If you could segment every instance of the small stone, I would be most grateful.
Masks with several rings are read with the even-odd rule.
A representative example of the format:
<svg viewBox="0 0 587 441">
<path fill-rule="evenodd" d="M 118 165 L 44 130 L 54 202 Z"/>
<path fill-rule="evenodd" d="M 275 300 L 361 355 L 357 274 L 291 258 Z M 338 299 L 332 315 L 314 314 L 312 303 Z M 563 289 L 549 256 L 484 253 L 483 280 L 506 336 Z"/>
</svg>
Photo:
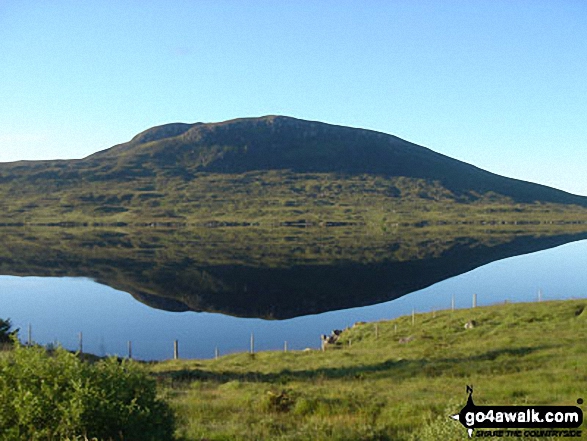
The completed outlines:
<svg viewBox="0 0 587 441">
<path fill-rule="evenodd" d="M 477 324 L 475 320 L 472 320 L 465 323 L 464 328 L 467 329 L 473 329 Z"/>
</svg>

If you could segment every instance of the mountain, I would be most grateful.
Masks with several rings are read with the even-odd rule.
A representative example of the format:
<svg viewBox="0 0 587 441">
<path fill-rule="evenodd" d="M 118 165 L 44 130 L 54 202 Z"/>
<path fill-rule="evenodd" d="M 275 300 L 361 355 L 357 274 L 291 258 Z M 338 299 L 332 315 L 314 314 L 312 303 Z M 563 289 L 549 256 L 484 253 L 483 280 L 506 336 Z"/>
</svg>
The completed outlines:
<svg viewBox="0 0 587 441">
<path fill-rule="evenodd" d="M 0 195 L 5 200 L 0 222 L 87 222 L 97 219 L 117 223 L 150 222 L 154 220 L 169 222 L 219 221 L 224 223 L 259 222 L 269 219 L 289 222 L 315 214 L 321 221 L 366 223 L 375 206 L 384 222 L 402 222 L 396 213 L 403 213 L 412 220 L 414 212 L 434 210 L 442 217 L 450 212 L 449 221 L 467 205 L 477 203 L 477 208 L 486 213 L 486 205 L 481 209 L 479 204 L 493 204 L 497 211 L 514 204 L 560 204 L 587 207 L 587 198 L 544 186 L 497 175 L 393 136 L 375 131 L 333 125 L 281 116 L 267 116 L 259 118 L 242 118 L 218 123 L 168 124 L 146 130 L 127 142 L 78 160 L 16 162 L 0 164 Z M 551 207 L 546 212 L 557 211 Z"/>
<path fill-rule="evenodd" d="M 241 173 L 254 170 L 291 170 L 299 173 L 310 172 L 353 174 L 375 174 L 385 176 L 399 176 L 437 181 L 455 194 L 494 192 L 509 197 L 518 202 L 531 202 L 538 201 L 587 205 L 587 199 L 544 186 L 499 176 L 396 137 L 375 131 L 339 126 L 281 116 L 268 116 L 260 118 L 248 118 L 210 124 L 169 124 L 149 129 L 136 136 L 129 142 L 92 155 L 87 160 L 109 161 L 113 159 L 122 160 L 129 165 L 149 164 L 152 169 L 171 167 L 188 175 L 200 171 L 224 173 Z"/>
</svg>

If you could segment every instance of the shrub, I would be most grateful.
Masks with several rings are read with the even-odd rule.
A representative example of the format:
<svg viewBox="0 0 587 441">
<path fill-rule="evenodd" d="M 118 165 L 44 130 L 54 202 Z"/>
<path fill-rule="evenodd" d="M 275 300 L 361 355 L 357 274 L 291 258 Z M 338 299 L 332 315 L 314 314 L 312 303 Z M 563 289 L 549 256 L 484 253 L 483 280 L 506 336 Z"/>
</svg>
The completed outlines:
<svg viewBox="0 0 587 441">
<path fill-rule="evenodd" d="M 261 403 L 262 410 L 269 412 L 288 412 L 295 403 L 295 399 L 289 391 L 284 390 L 280 392 L 268 391 L 265 396 Z"/>
<path fill-rule="evenodd" d="M 92 364 L 80 361 L 76 356 L 59 347 L 51 353 L 40 347 L 24 347 L 17 343 L 10 355 L 0 360 L 0 440 L 49 440 L 81 437 L 117 440 L 172 440 L 173 421 L 171 412 L 167 405 L 156 397 L 156 384 L 138 363 L 112 358 Z"/>
<path fill-rule="evenodd" d="M 10 319 L 0 319 L 0 344 L 6 343 L 10 343 L 12 336 L 16 335 L 19 330 L 11 330 L 12 324 Z"/>
<path fill-rule="evenodd" d="M 464 404 L 456 400 L 451 400 L 445 408 L 438 414 L 434 417 L 430 418 L 426 424 L 420 427 L 410 436 L 409 441 L 425 441 L 448 440 L 455 440 L 468 439 L 466 430 L 460 422 L 454 420 L 449 416 L 459 413 Z"/>
</svg>

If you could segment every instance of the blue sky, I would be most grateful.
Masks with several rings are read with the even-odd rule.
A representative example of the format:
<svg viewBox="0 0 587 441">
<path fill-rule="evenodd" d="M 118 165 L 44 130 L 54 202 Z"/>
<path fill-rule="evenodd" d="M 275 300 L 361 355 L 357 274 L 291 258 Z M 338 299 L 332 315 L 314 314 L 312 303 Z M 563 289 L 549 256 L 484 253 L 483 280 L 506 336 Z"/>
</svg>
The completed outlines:
<svg viewBox="0 0 587 441">
<path fill-rule="evenodd" d="M 0 160 L 79 158 L 128 140 L 143 129 L 170 122 L 215 122 L 239 117 L 278 114 L 386 132 L 500 174 L 545 184 L 587 196 L 587 3 L 581 0 L 551 1 L 532 0 L 390 1 L 221 0 L 205 1 L 55 1 L 0 0 Z"/>
</svg>

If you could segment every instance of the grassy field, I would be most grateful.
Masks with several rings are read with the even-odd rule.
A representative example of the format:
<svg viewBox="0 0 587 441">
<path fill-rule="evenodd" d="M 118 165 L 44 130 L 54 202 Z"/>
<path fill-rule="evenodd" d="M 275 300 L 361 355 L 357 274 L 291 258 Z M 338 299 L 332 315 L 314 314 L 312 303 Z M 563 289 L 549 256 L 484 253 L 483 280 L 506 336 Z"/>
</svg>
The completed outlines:
<svg viewBox="0 0 587 441">
<path fill-rule="evenodd" d="M 506 304 L 462 310 L 417 314 L 412 325 L 412 317 L 402 317 L 391 321 L 358 324 L 343 332 L 338 342 L 321 351 L 243 353 L 225 356 L 215 360 L 182 360 L 153 363 L 148 369 L 157 377 L 163 396 L 173 406 L 177 419 L 177 437 L 183 440 L 442 440 L 467 439 L 463 426 L 448 418 L 463 407 L 466 401 L 466 385 L 473 385 L 476 405 L 576 405 L 578 399 L 587 397 L 587 353 L 585 343 L 587 327 L 587 299 L 526 304 Z M 473 329 L 465 329 L 464 324 L 472 319 L 477 323 Z M 583 439 L 587 439 L 584 423 Z"/>
</svg>

